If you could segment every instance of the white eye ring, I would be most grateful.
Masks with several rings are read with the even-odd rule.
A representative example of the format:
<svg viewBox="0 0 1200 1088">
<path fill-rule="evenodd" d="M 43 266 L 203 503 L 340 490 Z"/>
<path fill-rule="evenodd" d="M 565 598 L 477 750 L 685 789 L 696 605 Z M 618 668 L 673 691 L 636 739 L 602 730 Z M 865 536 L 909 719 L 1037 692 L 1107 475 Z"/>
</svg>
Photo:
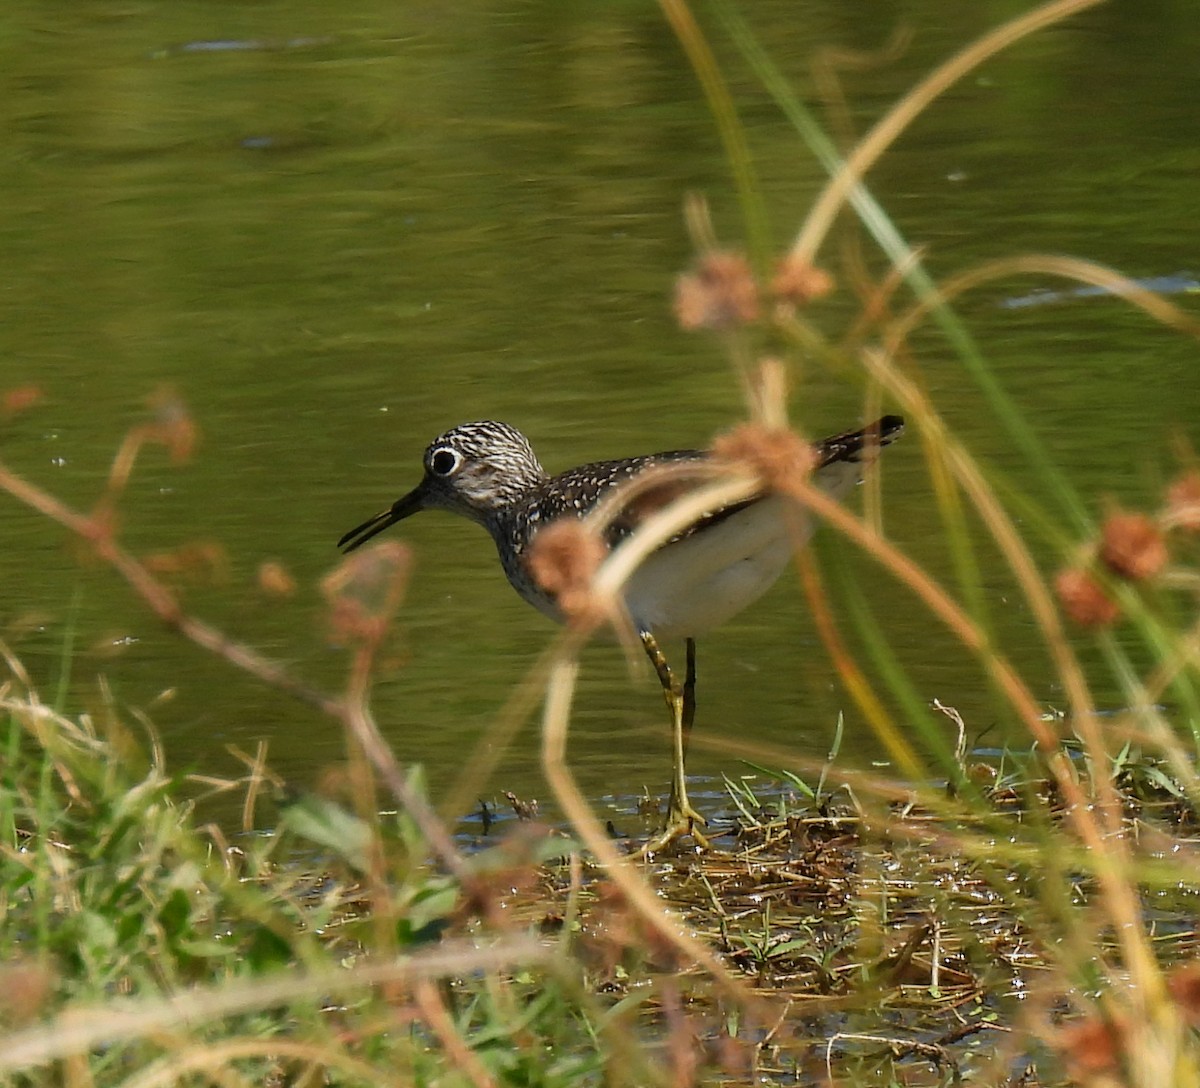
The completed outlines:
<svg viewBox="0 0 1200 1088">
<path fill-rule="evenodd" d="M 449 447 L 440 447 L 431 452 L 429 459 L 430 470 L 436 475 L 443 477 L 447 477 L 453 474 L 460 467 L 462 460 L 459 452 Z"/>
</svg>

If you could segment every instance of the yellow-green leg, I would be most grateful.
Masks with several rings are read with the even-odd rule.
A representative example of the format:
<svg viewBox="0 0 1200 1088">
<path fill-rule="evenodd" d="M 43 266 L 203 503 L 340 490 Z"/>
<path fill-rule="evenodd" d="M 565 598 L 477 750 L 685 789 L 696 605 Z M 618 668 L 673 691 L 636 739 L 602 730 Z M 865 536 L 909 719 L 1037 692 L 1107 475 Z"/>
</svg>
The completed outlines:
<svg viewBox="0 0 1200 1088">
<path fill-rule="evenodd" d="M 706 824 L 705 818 L 691 806 L 687 793 L 685 769 L 685 756 L 695 716 L 695 641 L 687 638 L 687 667 L 684 685 L 679 686 L 654 636 L 647 630 L 640 633 L 642 643 L 659 679 L 667 705 L 672 716 L 673 769 L 666 825 L 662 832 L 645 844 L 643 852 L 652 854 L 685 835 L 690 835 L 700 848 L 707 848 L 709 844 L 698 828 Z"/>
</svg>

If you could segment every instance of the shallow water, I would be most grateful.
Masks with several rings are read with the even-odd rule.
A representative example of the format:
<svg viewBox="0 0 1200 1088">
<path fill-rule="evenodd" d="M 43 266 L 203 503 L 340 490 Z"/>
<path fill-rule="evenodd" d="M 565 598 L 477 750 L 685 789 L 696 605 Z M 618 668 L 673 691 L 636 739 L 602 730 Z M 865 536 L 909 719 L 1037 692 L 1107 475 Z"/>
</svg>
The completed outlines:
<svg viewBox="0 0 1200 1088">
<path fill-rule="evenodd" d="M 0 425 L 0 457 L 80 507 L 95 501 L 121 435 L 144 414 L 143 397 L 165 382 L 185 397 L 204 433 L 197 459 L 181 468 L 147 452 L 123 503 L 124 541 L 140 554 L 198 539 L 221 541 L 231 558 L 225 584 L 186 589 L 198 613 L 334 689 L 346 659 L 326 638 L 316 581 L 336 563 L 335 539 L 416 482 L 419 453 L 432 434 L 465 418 L 502 417 L 528 432 L 551 471 L 585 460 L 702 443 L 737 418 L 738 387 L 717 347 L 675 329 L 666 300 L 691 251 L 680 209 L 686 192 L 706 194 L 721 238 L 736 241 L 741 223 L 715 129 L 680 49 L 653 5 L 358 4 L 353 11 L 306 3 L 196 4 L 8 7 L 0 19 L 2 64 L 0 389 L 36 384 L 47 398 L 39 408 Z M 1197 266 L 1190 230 L 1200 152 L 1196 116 L 1200 21 L 1187 3 L 1102 7 L 995 58 L 922 117 L 870 176 L 873 191 L 938 276 L 1024 250 L 1095 258 L 1135 277 L 1175 276 Z M 341 754 L 341 737 L 314 713 L 244 680 L 166 634 L 110 575 L 80 562 L 60 530 L 3 498 L 0 625 L 49 692 L 71 645 L 73 705 L 95 705 L 102 676 L 122 707 L 149 707 L 175 767 L 234 772 L 226 747 L 270 739 L 273 763 L 303 783 Z M 1053 284 L 1024 278 L 965 297 L 958 309 L 1002 382 L 1081 494 L 1147 504 L 1171 469 L 1173 436 L 1200 443 L 1196 347 L 1111 299 L 1066 295 L 1035 307 L 1001 305 Z M 447 784 L 554 630 L 505 585 L 488 540 L 474 527 L 431 514 L 403 526 L 418 563 L 375 711 L 402 758 L 425 762 L 436 789 Z M 836 680 L 790 576 L 757 606 L 701 643 L 699 733 L 774 744 L 820 758 L 844 712 L 850 752 L 865 761 L 879 749 Z M 814 1 L 753 4 L 753 23 L 772 55 L 816 104 L 807 64 L 822 46 L 879 49 L 897 26 L 914 32 L 902 58 L 845 76 L 859 131 L 932 65 L 1022 6 L 915 3 L 856 6 Z M 599 646 L 586 655 L 570 757 L 591 793 L 629 795 L 666 785 L 668 762 L 662 705 L 648 668 L 629 674 L 615 646 Z M 998 721 L 982 676 L 925 613 L 867 562 L 855 563 L 884 635 L 924 696 L 959 706 L 976 733 Z M 781 246 L 796 229 L 823 176 L 729 44 L 719 40 Z M 924 381 L 947 419 L 989 469 L 1046 498 L 949 347 L 932 333 L 916 338 Z M 914 433 L 885 458 L 885 515 L 890 534 L 942 578 L 954 581 Z M 985 590 L 1002 640 L 1047 705 L 1059 697 L 1023 602 L 985 544 Z M 794 416 L 814 435 L 857 423 L 861 396 L 854 382 L 809 364 L 794 398 Z M 488 787 L 544 796 L 533 729 L 527 729 Z M 302 586 L 294 600 L 272 604 L 253 588 L 259 562 L 282 561 Z M 833 336 L 854 313 L 845 291 L 814 317 Z M 699 775 L 730 769 L 730 757 L 697 750 L 689 768 Z"/>
</svg>

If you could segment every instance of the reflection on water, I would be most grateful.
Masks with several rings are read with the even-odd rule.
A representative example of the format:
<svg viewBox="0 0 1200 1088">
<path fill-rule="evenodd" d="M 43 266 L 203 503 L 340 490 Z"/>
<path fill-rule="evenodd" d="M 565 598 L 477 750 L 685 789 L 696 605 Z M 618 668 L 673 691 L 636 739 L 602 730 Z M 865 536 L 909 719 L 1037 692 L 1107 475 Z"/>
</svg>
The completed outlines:
<svg viewBox="0 0 1200 1088">
<path fill-rule="evenodd" d="M 690 251 L 680 211 L 685 192 L 704 191 L 722 237 L 737 239 L 740 223 L 717 136 L 681 52 L 651 7 L 404 6 L 367 3 L 358 7 L 171 5 L 106 17 L 80 7 L 44 26 L 35 5 L 5 15 L 0 323 L 4 388 L 34 384 L 47 396 L 37 409 L 0 425 L 3 459 L 81 507 L 96 500 L 114 450 L 151 389 L 170 382 L 187 398 L 205 433 L 198 459 L 182 469 L 145 455 L 121 510 L 125 543 L 138 554 L 218 540 L 230 556 L 224 584 L 184 587 L 190 607 L 333 690 L 341 683 L 346 656 L 326 640 L 315 582 L 338 560 L 333 543 L 347 526 L 412 486 L 427 437 L 468 418 L 506 418 L 532 437 L 551 472 L 581 461 L 703 443 L 737 416 L 738 386 L 717 346 L 674 329 L 665 300 Z M 1133 277 L 1167 276 L 1193 260 L 1177 224 L 1194 188 L 1197 21 L 1165 6 L 1132 15 L 1116 4 L 997 58 L 920 120 L 872 175 L 873 190 L 939 275 L 1022 250 L 1068 252 L 1106 261 Z M 223 746 L 270 738 L 274 761 L 299 778 L 340 755 L 340 739 L 318 715 L 241 679 L 165 634 L 109 575 L 79 563 L 59 531 L 6 501 L 0 622 L 49 691 L 71 638 L 73 698 L 91 707 L 102 675 L 122 706 L 152 706 L 175 766 L 234 771 Z M 1106 298 L 1011 310 L 996 305 L 1046 284 L 997 284 L 959 307 L 997 372 L 1082 493 L 1138 499 L 1162 477 L 1173 432 L 1197 438 L 1200 399 L 1191 346 Z M 404 528 L 419 557 L 375 710 L 402 757 L 427 762 L 435 787 L 449 782 L 554 631 L 510 593 L 483 534 L 445 517 Z M 759 605 L 701 642 L 698 742 L 715 735 L 824 755 L 840 711 L 864 761 L 875 744 L 834 678 L 793 578 Z M 669 765 L 661 700 L 645 667 L 630 671 L 616 646 L 587 651 L 570 757 L 593 795 L 662 789 Z M 1002 729 L 979 673 L 903 592 L 864 562 L 854 568 L 884 634 L 924 695 L 958 705 L 974 730 Z M 721 42 L 780 240 L 795 229 L 822 176 L 732 50 Z M 925 3 L 904 6 L 915 42 L 902 60 L 845 77 L 860 129 L 931 65 L 999 19 L 1006 6 Z M 878 49 L 900 17 L 815 0 L 756 4 L 750 13 L 773 54 L 807 94 L 807 61 L 824 45 Z M 1029 475 L 948 349 L 925 335 L 916 340 L 924 380 L 948 419 L 987 466 L 1019 483 Z M 932 513 L 916 435 L 884 465 L 888 532 L 949 583 L 955 578 Z M 986 542 L 980 542 L 986 594 L 1002 640 L 1045 702 L 1057 697 L 1024 606 Z M 810 364 L 799 377 L 794 415 L 811 434 L 830 433 L 859 419 L 861 391 L 843 376 Z M 494 782 L 523 795 L 542 794 L 533 724 L 502 759 Z M 265 560 L 282 562 L 302 588 L 288 603 L 262 597 L 253 580 Z M 835 336 L 854 314 L 845 290 L 815 317 Z M 730 757 L 698 749 L 688 765 L 698 775 L 730 770 Z"/>
</svg>

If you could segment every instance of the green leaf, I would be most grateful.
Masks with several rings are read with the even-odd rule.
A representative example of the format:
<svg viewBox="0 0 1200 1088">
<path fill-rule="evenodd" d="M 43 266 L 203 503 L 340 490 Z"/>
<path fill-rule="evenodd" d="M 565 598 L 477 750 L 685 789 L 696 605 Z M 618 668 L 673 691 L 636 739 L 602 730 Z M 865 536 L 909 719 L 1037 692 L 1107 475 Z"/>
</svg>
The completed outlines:
<svg viewBox="0 0 1200 1088">
<path fill-rule="evenodd" d="M 334 802 L 311 793 L 305 793 L 285 808 L 280 823 L 281 827 L 306 840 L 333 852 L 359 872 L 367 872 L 373 837 L 372 830 L 367 823 Z"/>
</svg>

